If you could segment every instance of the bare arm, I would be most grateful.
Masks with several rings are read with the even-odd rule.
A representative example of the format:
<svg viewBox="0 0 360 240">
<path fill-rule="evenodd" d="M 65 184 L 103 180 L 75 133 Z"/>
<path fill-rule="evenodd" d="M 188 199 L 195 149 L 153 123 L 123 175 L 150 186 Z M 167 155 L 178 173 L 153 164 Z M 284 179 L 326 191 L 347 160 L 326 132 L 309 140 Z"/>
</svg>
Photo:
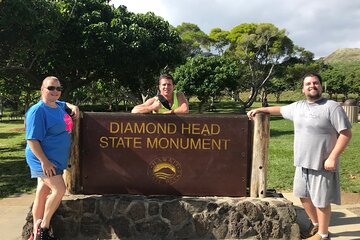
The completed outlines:
<svg viewBox="0 0 360 240">
<path fill-rule="evenodd" d="M 189 105 L 187 100 L 183 92 L 177 92 L 178 105 L 179 105 L 176 109 L 172 110 L 170 110 L 163 113 L 166 114 L 173 114 L 171 113 L 179 114 L 188 113 L 189 111 Z"/>
<path fill-rule="evenodd" d="M 67 102 L 66 101 L 66 106 L 72 110 L 72 116 L 75 120 L 76 119 L 79 117 L 80 113 L 79 108 L 75 105 L 71 104 Z"/>
<path fill-rule="evenodd" d="M 38 159 L 40 160 L 43 171 L 46 176 L 50 177 L 55 175 L 56 173 L 56 166 L 51 162 L 48 159 L 44 153 L 40 144 L 38 140 L 30 139 L 31 140 L 27 140 L 27 144 L 28 144 L 31 150 Z"/>
<path fill-rule="evenodd" d="M 264 107 L 258 108 L 251 110 L 247 113 L 247 115 L 250 120 L 258 113 L 268 113 L 272 115 L 280 115 L 280 106 L 275 106 L 271 107 Z"/>
<path fill-rule="evenodd" d="M 155 97 L 148 99 L 145 103 L 137 105 L 132 109 L 131 113 L 147 113 L 158 110 L 161 106 L 161 102 L 156 98 L 158 97 Z"/>
<path fill-rule="evenodd" d="M 174 110 L 174 113 L 188 113 L 189 111 L 189 105 L 187 100 L 184 94 L 185 93 L 179 92 L 177 94 L 179 105 L 179 107 Z"/>
<path fill-rule="evenodd" d="M 351 129 L 346 129 L 341 131 L 336 142 L 335 146 L 329 156 L 324 163 L 324 169 L 327 170 L 335 170 L 336 166 L 336 162 L 338 158 L 345 149 L 352 137 L 352 134 Z"/>
</svg>

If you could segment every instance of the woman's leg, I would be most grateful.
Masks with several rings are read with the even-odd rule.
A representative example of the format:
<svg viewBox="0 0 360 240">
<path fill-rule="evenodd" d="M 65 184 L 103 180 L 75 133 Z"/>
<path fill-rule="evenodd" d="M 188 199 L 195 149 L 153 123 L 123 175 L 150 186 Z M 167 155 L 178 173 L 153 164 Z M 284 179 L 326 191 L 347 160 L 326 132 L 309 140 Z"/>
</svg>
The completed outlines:
<svg viewBox="0 0 360 240">
<path fill-rule="evenodd" d="M 58 175 L 48 178 L 43 178 L 44 184 L 51 189 L 51 193 L 48 197 L 45 204 L 44 214 L 43 219 L 41 224 L 41 228 L 49 228 L 50 222 L 53 215 L 59 206 L 66 191 L 66 188 L 62 175 Z"/>
<path fill-rule="evenodd" d="M 47 197 L 48 196 L 50 192 L 50 188 L 43 182 L 41 178 L 37 178 L 37 186 L 36 193 L 32 209 L 33 219 L 33 232 L 36 233 L 39 223 L 39 221 L 43 219 L 45 206 Z"/>
</svg>

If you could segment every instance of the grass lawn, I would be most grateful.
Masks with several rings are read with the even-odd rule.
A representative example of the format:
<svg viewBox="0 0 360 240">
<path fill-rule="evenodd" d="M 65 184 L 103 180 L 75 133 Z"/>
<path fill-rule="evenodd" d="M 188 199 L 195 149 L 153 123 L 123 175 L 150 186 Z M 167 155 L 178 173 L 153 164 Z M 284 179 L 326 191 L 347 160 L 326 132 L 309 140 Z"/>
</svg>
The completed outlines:
<svg viewBox="0 0 360 240">
<path fill-rule="evenodd" d="M 25 134 L 23 129 L 24 125 L 23 121 L 18 121 L 0 122 L 0 198 L 6 197 L 12 194 L 19 193 L 27 192 L 35 188 L 36 184 L 36 180 L 30 178 L 30 174 L 29 169 L 25 161 L 24 153 L 25 143 L 24 136 Z"/>
<path fill-rule="evenodd" d="M 24 153 L 25 143 L 24 136 L 23 121 L 4 121 L 0 123 L 0 198 L 6 197 L 12 194 L 25 192 L 33 190 L 36 185 L 36 180 L 30 178 L 30 173 L 25 160 Z M 270 124 L 269 164 L 268 169 L 268 188 L 272 188 L 280 191 L 291 191 L 294 171 L 293 160 L 293 125 L 291 121 L 285 120 L 280 117 L 272 116 Z M 360 153 L 358 149 L 360 145 L 360 123 L 355 123 L 352 130 L 353 136 L 351 142 L 341 157 L 341 190 L 347 192 L 360 192 Z M 221 112 L 235 113 L 237 108 L 236 103 L 227 102 L 223 103 L 217 103 L 215 112 L 208 112 L 206 113 L 215 114 Z M 259 106 L 259 103 L 255 103 L 254 107 Z"/>
<path fill-rule="evenodd" d="M 288 190 L 292 190 L 292 184 L 294 171 L 293 160 L 293 125 L 291 121 L 282 119 L 281 117 L 272 116 L 270 123 L 269 163 L 268 172 L 268 187 L 277 189 Z M 341 187 L 342 191 L 349 192 L 360 192 L 360 153 L 358 149 L 360 145 L 360 123 L 354 123 L 352 130 L 353 137 L 350 143 L 340 158 L 340 167 Z"/>
</svg>

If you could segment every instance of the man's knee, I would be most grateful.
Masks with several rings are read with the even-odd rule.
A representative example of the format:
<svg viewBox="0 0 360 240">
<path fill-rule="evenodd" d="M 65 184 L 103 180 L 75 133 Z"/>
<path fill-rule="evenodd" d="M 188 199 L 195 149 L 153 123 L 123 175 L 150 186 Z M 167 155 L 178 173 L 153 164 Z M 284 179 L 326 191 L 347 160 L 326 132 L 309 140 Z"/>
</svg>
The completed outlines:
<svg viewBox="0 0 360 240">
<path fill-rule="evenodd" d="M 331 206 L 329 203 L 327 206 L 323 207 L 318 207 L 316 208 L 323 212 L 326 212 L 331 211 Z"/>
</svg>

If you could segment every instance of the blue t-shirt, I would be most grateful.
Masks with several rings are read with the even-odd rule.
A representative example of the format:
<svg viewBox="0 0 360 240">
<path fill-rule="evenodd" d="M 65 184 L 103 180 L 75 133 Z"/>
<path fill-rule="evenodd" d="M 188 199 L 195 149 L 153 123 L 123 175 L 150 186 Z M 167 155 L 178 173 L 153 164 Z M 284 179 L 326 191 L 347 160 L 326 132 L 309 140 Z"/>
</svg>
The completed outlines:
<svg viewBox="0 0 360 240">
<path fill-rule="evenodd" d="M 26 113 L 26 139 L 29 140 L 31 139 L 39 141 L 40 144 L 44 153 L 51 162 L 56 166 L 57 170 L 62 170 L 66 169 L 69 155 L 71 140 L 71 131 L 73 126 L 73 122 L 70 116 L 65 112 L 65 102 L 60 101 L 56 101 L 58 107 L 54 108 L 47 105 L 41 100 L 37 104 L 33 105 Z M 40 160 L 35 156 L 28 145 L 27 145 L 25 150 L 26 160 L 30 168 L 34 171 L 42 171 Z"/>
</svg>

